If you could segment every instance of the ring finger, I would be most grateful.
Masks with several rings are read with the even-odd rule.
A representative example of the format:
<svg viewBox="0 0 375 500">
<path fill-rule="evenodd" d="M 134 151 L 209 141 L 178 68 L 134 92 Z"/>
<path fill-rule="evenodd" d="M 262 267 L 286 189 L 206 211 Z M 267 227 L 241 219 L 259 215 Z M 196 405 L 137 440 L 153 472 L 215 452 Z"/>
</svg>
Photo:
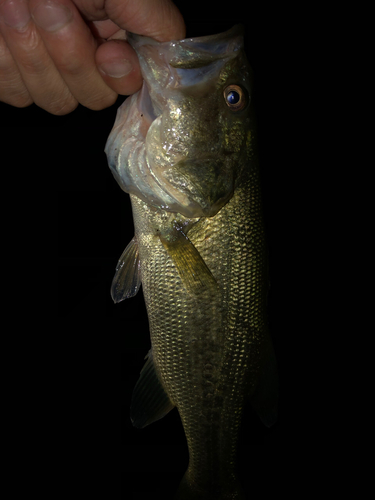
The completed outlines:
<svg viewBox="0 0 375 500">
<path fill-rule="evenodd" d="M 37 105 L 54 114 L 64 114 L 73 110 L 77 105 L 77 101 L 73 96 L 52 61 L 37 28 L 31 18 L 27 0 L 6 0 L 0 4 L 0 12 L 1 16 L 0 27 L 1 33 L 6 43 L 13 60 L 8 76 L 8 82 L 11 82 L 10 76 L 15 74 L 14 60 L 15 61 L 23 83 L 22 87 L 19 77 L 10 87 L 10 92 L 25 94 L 25 86 L 32 99 Z"/>
<path fill-rule="evenodd" d="M 0 101 L 5 102 L 13 106 L 20 107 L 24 107 L 30 105 L 33 101 L 23 81 L 17 66 L 4 39 L 0 34 Z"/>
</svg>

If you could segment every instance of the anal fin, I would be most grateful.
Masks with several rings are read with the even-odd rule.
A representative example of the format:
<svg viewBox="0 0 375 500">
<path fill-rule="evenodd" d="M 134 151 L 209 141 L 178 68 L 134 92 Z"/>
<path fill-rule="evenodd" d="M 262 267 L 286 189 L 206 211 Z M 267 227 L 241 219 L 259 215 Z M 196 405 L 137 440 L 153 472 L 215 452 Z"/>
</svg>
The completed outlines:
<svg viewBox="0 0 375 500">
<path fill-rule="evenodd" d="M 142 370 L 133 392 L 131 404 L 130 415 L 131 420 L 134 426 L 138 428 L 142 428 L 161 418 L 167 414 L 170 410 L 174 408 L 174 404 L 170 400 L 163 387 L 156 372 L 152 354 L 152 350 L 150 350 L 147 356 L 147 360 Z"/>
</svg>

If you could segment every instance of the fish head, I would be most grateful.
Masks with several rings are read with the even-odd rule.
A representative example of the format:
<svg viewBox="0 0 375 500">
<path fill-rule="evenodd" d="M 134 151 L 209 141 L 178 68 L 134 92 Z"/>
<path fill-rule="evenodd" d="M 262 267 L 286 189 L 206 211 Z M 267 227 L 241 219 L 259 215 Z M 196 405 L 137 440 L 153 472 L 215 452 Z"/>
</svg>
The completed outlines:
<svg viewBox="0 0 375 500">
<path fill-rule="evenodd" d="M 161 43 L 143 36 L 129 34 L 128 39 L 138 56 L 144 81 L 141 91 L 126 100 L 119 110 L 114 127 L 107 142 L 106 151 L 111 169 L 123 189 L 141 198 L 152 206 L 189 217 L 213 216 L 228 202 L 240 180 L 248 163 L 252 148 L 252 125 L 250 101 L 252 82 L 251 71 L 243 49 L 243 34 L 241 26 L 236 26 L 227 32 L 221 34 Z"/>
</svg>

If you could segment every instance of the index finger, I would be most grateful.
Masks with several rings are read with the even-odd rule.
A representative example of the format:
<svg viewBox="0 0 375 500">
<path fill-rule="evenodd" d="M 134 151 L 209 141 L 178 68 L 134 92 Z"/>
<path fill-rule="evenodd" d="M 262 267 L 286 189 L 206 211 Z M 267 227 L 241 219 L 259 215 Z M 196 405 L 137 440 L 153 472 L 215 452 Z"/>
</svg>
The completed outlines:
<svg viewBox="0 0 375 500">
<path fill-rule="evenodd" d="M 105 29 L 110 29 L 109 23 L 122 29 L 153 38 L 160 42 L 184 38 L 185 34 L 185 26 L 182 15 L 174 4 L 169 0 L 106 0 L 73 0 L 84 16 L 95 25 L 102 37 Z M 112 88 L 118 94 L 128 95 L 138 91 L 142 84 L 142 79 L 137 57 L 132 47 L 125 40 L 117 43 L 109 41 L 100 45 L 96 53 L 96 62 L 108 87 Z"/>
</svg>

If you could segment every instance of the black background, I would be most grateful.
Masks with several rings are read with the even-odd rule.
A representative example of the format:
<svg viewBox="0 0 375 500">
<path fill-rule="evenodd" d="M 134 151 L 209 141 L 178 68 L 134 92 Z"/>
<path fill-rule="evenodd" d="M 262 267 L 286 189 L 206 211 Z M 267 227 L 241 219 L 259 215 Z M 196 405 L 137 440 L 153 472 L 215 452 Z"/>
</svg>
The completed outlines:
<svg viewBox="0 0 375 500">
<path fill-rule="evenodd" d="M 116 104 L 97 113 L 81 107 L 65 117 L 52 116 L 34 105 L 25 109 L 15 109 L 0 102 L 1 144 L 9 159 L 2 161 L 3 172 L 9 171 L 15 182 L 4 183 L 4 195 L 9 188 L 13 198 L 9 211 L 20 210 L 15 226 L 20 238 L 11 240 L 22 258 L 26 257 L 34 279 L 20 295 L 38 303 L 36 324 L 43 323 L 41 334 L 48 333 L 48 341 L 36 340 L 46 351 L 48 368 L 43 377 L 43 386 L 55 411 L 50 412 L 48 426 L 52 426 L 50 440 L 63 455 L 64 487 L 77 479 L 78 490 L 85 498 L 92 494 L 108 498 L 143 498 L 159 491 L 168 500 L 185 471 L 188 459 L 185 439 L 176 409 L 160 421 L 142 430 L 132 428 L 128 415 L 131 393 L 150 345 L 146 312 L 142 295 L 117 305 L 112 303 L 109 291 L 117 260 L 134 233 L 129 198 L 120 190 L 107 165 L 104 146 L 124 96 L 120 96 Z M 270 429 L 264 428 L 250 408 L 246 409 L 239 453 L 242 479 L 250 499 L 273 492 L 298 494 L 299 490 L 290 475 L 305 476 L 305 441 L 314 435 L 310 403 L 317 395 L 306 394 L 306 362 L 309 350 L 305 331 L 309 323 L 302 291 L 306 284 L 309 263 L 304 261 L 304 249 L 309 243 L 303 235 L 309 163 L 303 143 L 306 132 L 305 112 L 308 98 L 303 91 L 308 78 L 301 60 L 306 57 L 305 40 L 291 18 L 293 10 L 280 5 L 240 2 L 221 4 L 214 2 L 176 2 L 185 17 L 188 37 L 224 31 L 239 22 L 245 25 L 247 54 L 255 76 L 254 102 L 258 121 L 265 221 L 269 248 L 271 287 L 269 298 L 269 320 L 280 370 L 281 390 L 279 421 Z"/>
</svg>

